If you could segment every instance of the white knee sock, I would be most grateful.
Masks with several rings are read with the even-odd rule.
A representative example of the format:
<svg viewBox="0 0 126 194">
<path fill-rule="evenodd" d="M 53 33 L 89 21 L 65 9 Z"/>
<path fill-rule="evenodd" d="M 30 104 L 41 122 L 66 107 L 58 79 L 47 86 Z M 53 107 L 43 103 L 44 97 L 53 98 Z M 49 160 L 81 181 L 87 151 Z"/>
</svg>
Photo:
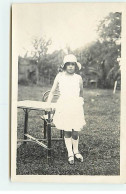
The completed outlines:
<svg viewBox="0 0 126 194">
<path fill-rule="evenodd" d="M 73 150 L 74 154 L 79 153 L 78 149 L 79 139 L 79 135 L 77 140 L 76 140 L 72 138 Z"/>
<path fill-rule="evenodd" d="M 72 138 L 71 137 L 69 138 L 65 138 L 64 136 L 65 143 L 68 153 L 68 157 L 71 156 L 73 156 L 72 143 Z"/>
</svg>

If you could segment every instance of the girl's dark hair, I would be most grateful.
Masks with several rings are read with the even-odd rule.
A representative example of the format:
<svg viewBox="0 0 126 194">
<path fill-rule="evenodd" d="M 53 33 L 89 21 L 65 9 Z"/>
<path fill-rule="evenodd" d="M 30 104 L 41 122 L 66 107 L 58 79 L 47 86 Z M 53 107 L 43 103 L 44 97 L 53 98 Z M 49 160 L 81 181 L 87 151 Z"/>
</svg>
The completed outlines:
<svg viewBox="0 0 126 194">
<path fill-rule="evenodd" d="M 75 72 L 78 72 L 79 70 L 79 69 L 76 62 L 70 62 L 75 65 Z M 66 70 L 67 65 L 71 64 L 68 62 L 64 64 L 63 70 Z"/>
</svg>

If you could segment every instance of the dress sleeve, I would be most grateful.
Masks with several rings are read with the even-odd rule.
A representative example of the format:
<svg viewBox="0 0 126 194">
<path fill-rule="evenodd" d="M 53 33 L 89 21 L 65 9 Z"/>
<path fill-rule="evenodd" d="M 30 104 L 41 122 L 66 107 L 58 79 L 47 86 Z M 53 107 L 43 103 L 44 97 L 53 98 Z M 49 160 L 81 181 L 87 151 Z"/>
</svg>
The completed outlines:
<svg viewBox="0 0 126 194">
<path fill-rule="evenodd" d="M 55 78 L 54 82 L 58 82 L 58 84 L 61 76 L 61 73 L 58 73 Z"/>
</svg>

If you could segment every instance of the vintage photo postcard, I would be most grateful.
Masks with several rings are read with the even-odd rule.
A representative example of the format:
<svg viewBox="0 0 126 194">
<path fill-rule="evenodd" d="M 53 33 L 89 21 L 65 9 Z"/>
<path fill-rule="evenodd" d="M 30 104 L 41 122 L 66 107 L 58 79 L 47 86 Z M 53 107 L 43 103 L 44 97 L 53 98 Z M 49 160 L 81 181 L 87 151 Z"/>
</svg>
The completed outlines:
<svg viewBox="0 0 126 194">
<path fill-rule="evenodd" d="M 52 3 L 30 4 L 12 4 L 12 48 L 11 103 L 11 180 L 14 182 L 38 182 L 61 183 L 126 183 L 126 102 L 125 98 L 126 94 L 126 12 L 126 3 L 74 3 Z"/>
</svg>

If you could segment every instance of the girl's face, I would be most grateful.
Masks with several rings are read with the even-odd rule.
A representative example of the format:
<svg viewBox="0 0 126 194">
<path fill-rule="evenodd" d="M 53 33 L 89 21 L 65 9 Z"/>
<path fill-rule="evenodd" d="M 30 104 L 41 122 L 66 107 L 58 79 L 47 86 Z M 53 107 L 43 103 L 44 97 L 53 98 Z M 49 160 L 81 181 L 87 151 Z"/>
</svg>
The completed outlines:
<svg viewBox="0 0 126 194">
<path fill-rule="evenodd" d="M 66 64 L 66 72 L 70 74 L 73 74 L 75 71 L 75 63 L 70 62 Z"/>
</svg>

